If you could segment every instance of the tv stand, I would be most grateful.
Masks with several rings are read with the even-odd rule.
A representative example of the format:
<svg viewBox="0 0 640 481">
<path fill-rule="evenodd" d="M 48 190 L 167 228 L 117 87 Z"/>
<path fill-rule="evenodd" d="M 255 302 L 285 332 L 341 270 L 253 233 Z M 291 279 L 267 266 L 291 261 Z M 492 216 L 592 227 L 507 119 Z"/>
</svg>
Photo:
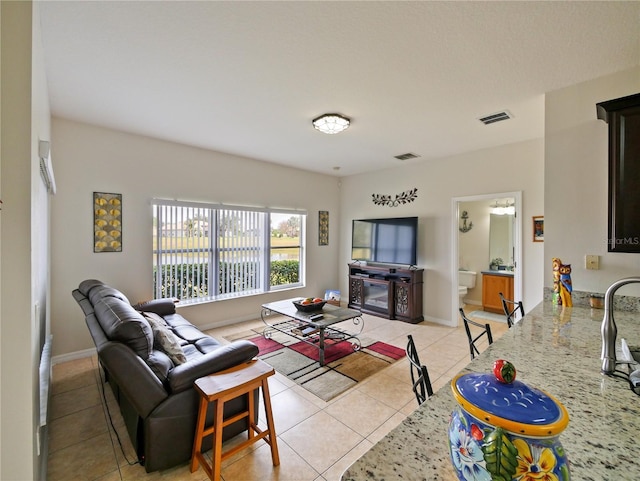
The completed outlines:
<svg viewBox="0 0 640 481">
<path fill-rule="evenodd" d="M 414 323 L 423 322 L 423 269 L 419 269 L 413 266 L 407 267 L 372 265 L 363 265 L 359 263 L 351 263 L 349 267 L 349 290 L 348 307 L 361 310 L 363 312 L 380 317 Z"/>
</svg>

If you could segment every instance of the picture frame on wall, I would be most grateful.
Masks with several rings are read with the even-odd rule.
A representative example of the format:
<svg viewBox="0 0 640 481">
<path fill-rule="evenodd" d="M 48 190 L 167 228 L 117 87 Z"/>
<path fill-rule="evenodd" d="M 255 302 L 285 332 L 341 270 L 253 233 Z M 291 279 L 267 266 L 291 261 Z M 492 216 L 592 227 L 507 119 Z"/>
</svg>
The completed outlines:
<svg viewBox="0 0 640 481">
<path fill-rule="evenodd" d="M 319 211 L 318 230 L 318 242 L 320 246 L 325 246 L 329 244 L 329 211 Z"/>
<path fill-rule="evenodd" d="M 533 242 L 544 242 L 544 216 L 533 216 Z"/>
<path fill-rule="evenodd" d="M 122 194 L 98 192 L 93 192 L 93 204 L 94 220 L 93 224 L 94 236 L 93 240 L 95 253 L 112 252 L 122 252 Z"/>
</svg>

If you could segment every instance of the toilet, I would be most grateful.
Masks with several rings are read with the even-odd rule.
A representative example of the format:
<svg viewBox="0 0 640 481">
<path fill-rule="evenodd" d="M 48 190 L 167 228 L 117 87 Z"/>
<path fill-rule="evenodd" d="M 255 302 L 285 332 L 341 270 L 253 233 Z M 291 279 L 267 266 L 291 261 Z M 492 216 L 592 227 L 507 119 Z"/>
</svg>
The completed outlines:
<svg viewBox="0 0 640 481">
<path fill-rule="evenodd" d="M 475 288 L 476 282 L 476 272 L 472 271 L 460 270 L 458 274 L 458 279 L 459 285 L 458 289 L 459 299 L 459 306 L 462 307 L 464 306 L 464 299 L 467 294 L 469 288 Z"/>
</svg>

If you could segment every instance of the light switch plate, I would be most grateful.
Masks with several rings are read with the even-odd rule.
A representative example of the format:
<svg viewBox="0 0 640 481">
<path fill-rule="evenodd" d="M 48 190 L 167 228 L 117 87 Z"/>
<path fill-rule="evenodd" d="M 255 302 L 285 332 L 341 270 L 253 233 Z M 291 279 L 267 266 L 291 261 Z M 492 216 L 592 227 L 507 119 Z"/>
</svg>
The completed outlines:
<svg viewBox="0 0 640 481">
<path fill-rule="evenodd" d="M 586 255 L 585 258 L 585 266 L 587 270 L 598 270 L 599 268 L 599 256 L 597 255 Z"/>
</svg>

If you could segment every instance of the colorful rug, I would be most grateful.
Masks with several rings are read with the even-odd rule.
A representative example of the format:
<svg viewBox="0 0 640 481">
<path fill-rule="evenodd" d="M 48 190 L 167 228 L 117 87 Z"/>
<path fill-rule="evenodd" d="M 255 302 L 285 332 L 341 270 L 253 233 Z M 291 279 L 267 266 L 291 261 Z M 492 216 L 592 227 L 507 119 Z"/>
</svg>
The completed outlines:
<svg viewBox="0 0 640 481">
<path fill-rule="evenodd" d="M 261 328 L 230 336 L 226 336 L 227 340 L 246 339 L 256 343 L 260 350 L 258 357 L 269 364 L 275 369 L 321 399 L 328 401 L 370 376 L 380 371 L 406 355 L 404 349 L 360 335 L 361 348 L 355 351 L 350 341 L 327 340 L 325 348 L 325 366 L 319 366 L 319 351 L 317 346 L 300 341 L 293 337 L 277 331 L 270 332 L 270 338 L 264 338 Z"/>
</svg>

